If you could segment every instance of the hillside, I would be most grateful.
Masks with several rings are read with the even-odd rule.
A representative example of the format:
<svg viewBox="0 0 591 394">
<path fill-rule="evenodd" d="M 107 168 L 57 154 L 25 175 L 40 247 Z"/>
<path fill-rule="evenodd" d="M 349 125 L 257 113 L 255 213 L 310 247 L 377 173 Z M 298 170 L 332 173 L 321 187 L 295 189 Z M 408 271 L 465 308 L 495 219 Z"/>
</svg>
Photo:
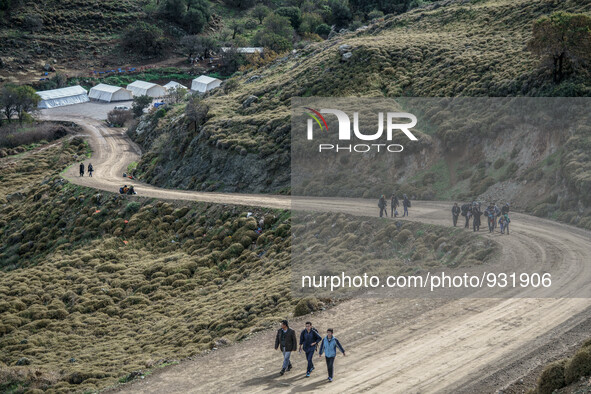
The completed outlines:
<svg viewBox="0 0 591 394">
<path fill-rule="evenodd" d="M 162 119 L 146 120 L 130 133 L 148 151 L 138 166 L 139 177 L 155 185 L 201 190 L 260 192 L 284 192 L 290 187 L 290 98 L 298 96 L 352 96 L 377 97 L 422 96 L 589 96 L 591 84 L 586 72 L 568 75 L 560 84 L 555 84 L 549 71 L 539 66 L 539 60 L 524 48 L 530 37 L 533 21 L 554 11 L 591 12 L 591 5 L 583 1 L 556 2 L 524 0 L 518 2 L 492 1 L 472 2 L 449 1 L 410 11 L 400 16 L 388 16 L 356 32 L 339 35 L 324 42 L 313 43 L 260 69 L 239 73 L 234 79 L 239 83 L 216 91 L 203 101 L 210 107 L 207 119 L 199 130 L 193 130 L 183 115 L 183 105 L 174 108 Z M 512 194 L 495 193 L 493 199 L 510 201 L 520 208 L 545 216 L 560 217 L 556 209 L 571 212 L 560 219 L 577 224 L 587 211 L 578 212 L 579 198 L 583 207 L 590 206 L 587 200 L 589 160 L 580 155 L 581 142 L 589 140 L 586 131 L 581 129 L 575 136 L 554 136 L 557 143 L 569 143 L 576 151 L 556 151 L 549 145 L 536 154 L 533 159 L 512 165 L 509 151 L 493 153 L 495 163 L 500 156 L 508 156 L 496 164 L 483 162 L 484 168 L 469 174 L 455 167 L 455 161 L 468 153 L 457 149 L 451 156 L 453 163 L 440 156 L 436 147 L 445 147 L 452 142 L 447 135 L 429 135 L 430 156 L 410 166 L 421 170 L 408 170 L 403 186 L 390 184 L 387 189 L 405 188 L 416 198 L 448 198 L 469 199 L 486 198 L 504 181 L 528 181 L 528 188 L 542 187 L 544 191 L 534 195 L 527 201 L 516 201 L 512 196 L 519 194 L 520 187 Z M 555 186 L 554 179 L 567 180 L 560 185 L 567 188 L 566 203 L 559 199 L 547 199 L 546 191 Z M 339 48 L 349 44 L 352 57 L 343 61 Z M 430 180 L 422 182 L 425 174 L 439 181 L 435 188 Z M 475 181 L 465 182 L 449 192 L 460 181 L 475 175 Z M 495 147 L 492 135 L 480 137 Z M 252 163 L 258 166 L 255 177 L 250 169 Z"/>
</svg>

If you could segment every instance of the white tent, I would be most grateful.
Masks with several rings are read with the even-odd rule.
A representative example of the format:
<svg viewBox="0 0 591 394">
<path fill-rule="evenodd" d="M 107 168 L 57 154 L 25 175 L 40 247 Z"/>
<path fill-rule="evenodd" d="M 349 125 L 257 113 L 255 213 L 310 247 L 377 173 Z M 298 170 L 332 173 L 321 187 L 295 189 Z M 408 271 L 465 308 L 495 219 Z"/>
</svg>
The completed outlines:
<svg viewBox="0 0 591 394">
<path fill-rule="evenodd" d="M 185 86 L 177 82 L 173 81 L 172 81 L 163 86 L 167 92 L 172 89 L 181 88 L 187 89 Z"/>
<path fill-rule="evenodd" d="M 152 83 L 139 80 L 127 85 L 127 89 L 131 91 L 134 97 L 136 96 L 147 95 L 154 98 L 158 97 L 162 97 L 166 95 L 166 90 L 162 86 Z"/>
<path fill-rule="evenodd" d="M 202 75 L 192 81 L 192 85 L 191 90 L 199 92 L 204 93 L 213 89 L 219 86 L 223 82 L 219 79 L 210 77 L 205 75 Z"/>
<path fill-rule="evenodd" d="M 247 54 L 262 53 L 264 48 L 262 47 L 240 47 L 236 48 L 228 47 L 223 47 L 221 48 L 222 52 L 227 52 L 233 49 L 234 49 L 239 53 Z"/>
<path fill-rule="evenodd" d="M 36 92 L 42 98 L 38 105 L 38 108 L 51 108 L 68 105 L 88 102 L 89 100 L 86 90 L 80 86 L 75 86 L 51 90 Z"/>
<path fill-rule="evenodd" d="M 101 83 L 90 89 L 89 94 L 89 98 L 93 100 L 101 101 L 105 102 L 124 101 L 133 99 L 132 92 L 126 89 L 121 87 L 104 84 Z"/>
</svg>

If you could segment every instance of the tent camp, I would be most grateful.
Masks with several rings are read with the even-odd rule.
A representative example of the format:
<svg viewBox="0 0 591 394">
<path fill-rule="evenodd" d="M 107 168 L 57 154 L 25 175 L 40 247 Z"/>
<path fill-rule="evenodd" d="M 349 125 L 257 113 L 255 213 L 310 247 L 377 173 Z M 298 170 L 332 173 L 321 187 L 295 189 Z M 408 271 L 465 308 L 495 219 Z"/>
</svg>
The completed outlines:
<svg viewBox="0 0 591 394">
<path fill-rule="evenodd" d="M 101 83 L 90 89 L 89 94 L 89 99 L 105 102 L 110 102 L 131 100 L 133 99 L 132 92 L 126 89 L 121 87 L 104 84 Z"/>
<path fill-rule="evenodd" d="M 223 47 L 221 48 L 222 52 L 227 52 L 232 50 L 236 50 L 237 53 L 247 54 L 262 53 L 264 48 L 262 47 L 241 47 L 235 48 L 227 47 Z"/>
<path fill-rule="evenodd" d="M 191 90 L 199 92 L 204 93 L 213 89 L 219 86 L 223 82 L 219 79 L 210 77 L 205 75 L 202 75 L 192 81 L 192 85 Z"/>
<path fill-rule="evenodd" d="M 172 81 L 163 86 L 167 92 L 172 89 L 181 88 L 187 89 L 185 86 L 177 82 L 173 81 Z"/>
<path fill-rule="evenodd" d="M 37 94 L 41 97 L 41 101 L 39 102 L 38 107 L 44 109 L 87 102 L 89 101 L 88 95 L 86 90 L 77 84 L 76 86 L 37 92 Z"/>
<path fill-rule="evenodd" d="M 127 85 L 127 89 L 131 91 L 134 97 L 137 96 L 147 95 L 151 97 L 161 97 L 166 95 L 166 90 L 162 86 L 152 83 L 139 80 Z"/>
</svg>

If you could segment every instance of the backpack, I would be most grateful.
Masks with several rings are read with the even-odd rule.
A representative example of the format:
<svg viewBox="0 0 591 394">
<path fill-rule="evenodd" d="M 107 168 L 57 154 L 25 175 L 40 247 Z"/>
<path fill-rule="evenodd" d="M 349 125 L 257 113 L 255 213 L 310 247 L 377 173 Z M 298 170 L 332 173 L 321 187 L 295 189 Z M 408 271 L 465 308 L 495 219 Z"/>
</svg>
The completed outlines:
<svg viewBox="0 0 591 394">
<path fill-rule="evenodd" d="M 322 338 L 322 336 L 319 334 L 318 330 L 314 327 L 312 327 L 311 330 L 315 332 Z M 318 348 L 320 344 L 322 341 L 322 340 L 321 338 L 320 342 L 317 342 L 315 346 L 315 351 L 319 349 Z"/>
<path fill-rule="evenodd" d="M 124 191 L 122 186 L 119 190 L 120 195 L 121 194 L 124 194 Z"/>
<path fill-rule="evenodd" d="M 407 200 L 407 207 L 411 207 L 411 201 L 409 200 Z"/>
</svg>

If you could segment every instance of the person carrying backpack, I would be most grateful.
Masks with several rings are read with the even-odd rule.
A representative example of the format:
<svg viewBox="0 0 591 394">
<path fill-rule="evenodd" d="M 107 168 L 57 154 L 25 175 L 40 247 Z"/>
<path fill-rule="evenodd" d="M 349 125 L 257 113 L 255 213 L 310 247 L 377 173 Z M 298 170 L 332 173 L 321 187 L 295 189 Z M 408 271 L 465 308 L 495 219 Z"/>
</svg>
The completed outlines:
<svg viewBox="0 0 591 394">
<path fill-rule="evenodd" d="M 312 328 L 312 323 L 308 321 L 305 324 L 305 329 L 301 331 L 300 337 L 300 341 L 299 352 L 301 353 L 303 348 L 307 359 L 307 366 L 306 377 L 309 377 L 313 369 L 314 371 L 313 356 L 317 345 L 322 339 L 317 330 L 313 326 Z"/>
<path fill-rule="evenodd" d="M 506 232 L 508 236 L 509 234 L 509 223 L 512 221 L 509 218 L 508 214 L 505 214 L 501 216 L 503 218 L 504 224 L 504 229 Z"/>
<path fill-rule="evenodd" d="M 88 168 L 89 177 L 92 177 L 92 174 L 94 170 L 92 165 L 93 164 L 89 163 L 87 168 Z"/>
<path fill-rule="evenodd" d="M 340 343 L 337 338 L 333 336 L 333 329 L 331 327 L 327 331 L 327 335 L 323 338 L 320 346 L 319 357 L 322 357 L 323 352 L 325 355 L 328 373 L 328 381 L 333 382 L 334 362 L 337 348 L 342 352 L 343 356 L 346 356 L 345 351 Z"/>
<path fill-rule="evenodd" d="M 469 228 L 469 222 L 472 215 L 472 208 L 471 204 L 467 203 L 468 204 L 463 204 L 461 207 L 461 215 L 465 217 L 465 228 Z"/>
<path fill-rule="evenodd" d="M 380 217 L 383 217 L 384 213 L 387 218 L 387 205 L 384 194 L 383 196 L 382 194 L 379 200 L 378 205 L 378 206 L 380 209 Z"/>
<path fill-rule="evenodd" d="M 490 233 L 494 232 L 495 224 L 494 207 L 491 203 L 484 212 L 484 216 L 486 216 L 489 230 Z"/>
<path fill-rule="evenodd" d="M 403 217 L 408 216 L 409 216 L 408 209 L 410 206 L 411 208 L 411 203 L 409 199 L 405 193 L 403 196 L 403 202 L 402 204 L 404 209 L 403 216 Z"/>
</svg>

